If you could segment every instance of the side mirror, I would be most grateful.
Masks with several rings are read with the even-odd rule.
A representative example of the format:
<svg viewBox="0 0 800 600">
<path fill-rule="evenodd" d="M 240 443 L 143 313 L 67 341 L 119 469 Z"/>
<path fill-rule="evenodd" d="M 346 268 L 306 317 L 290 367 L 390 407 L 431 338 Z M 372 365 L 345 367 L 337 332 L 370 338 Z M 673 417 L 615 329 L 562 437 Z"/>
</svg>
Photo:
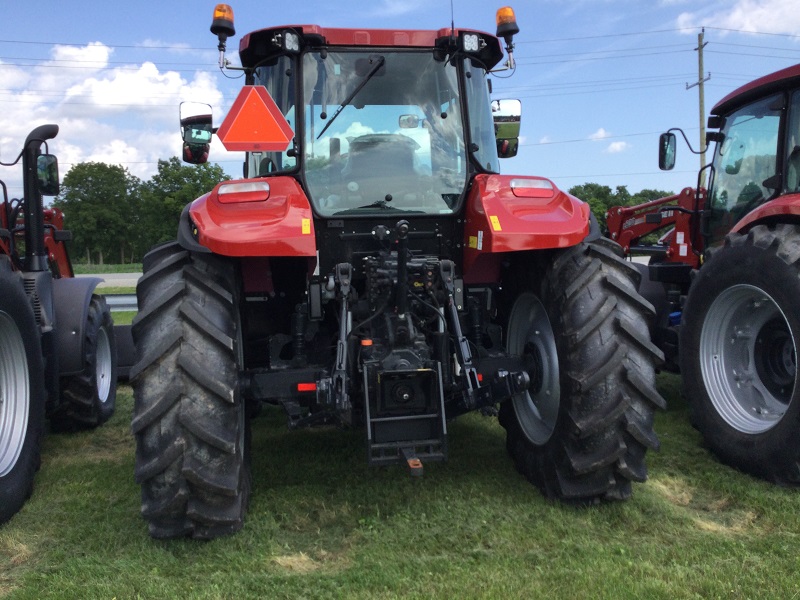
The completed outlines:
<svg viewBox="0 0 800 600">
<path fill-rule="evenodd" d="M 515 156 L 518 150 L 521 119 L 521 101 L 514 99 L 493 100 L 491 106 L 495 130 L 495 135 L 497 142 L 498 157 L 503 158 L 509 158 Z"/>
<path fill-rule="evenodd" d="M 417 115 L 410 114 L 399 115 L 398 124 L 401 129 L 411 129 L 418 128 L 420 119 Z"/>
<path fill-rule="evenodd" d="M 513 139 L 497 139 L 497 152 L 499 158 L 510 158 L 516 156 L 518 151 L 518 137 Z"/>
<path fill-rule="evenodd" d="M 675 165 L 676 153 L 676 137 L 674 133 L 668 132 L 660 135 L 659 142 L 659 169 L 668 171 L 673 169 Z"/>
<path fill-rule="evenodd" d="M 58 161 L 56 155 L 46 154 L 42 154 L 37 157 L 37 162 L 36 166 L 37 174 L 37 188 L 40 194 L 47 196 L 56 196 L 59 192 L 59 182 Z"/>
<path fill-rule="evenodd" d="M 183 141 L 183 161 L 192 164 L 202 164 L 207 162 L 210 148 L 210 143 L 214 132 L 212 112 L 210 105 L 201 103 L 189 102 L 182 102 L 180 106 L 180 123 Z"/>
</svg>

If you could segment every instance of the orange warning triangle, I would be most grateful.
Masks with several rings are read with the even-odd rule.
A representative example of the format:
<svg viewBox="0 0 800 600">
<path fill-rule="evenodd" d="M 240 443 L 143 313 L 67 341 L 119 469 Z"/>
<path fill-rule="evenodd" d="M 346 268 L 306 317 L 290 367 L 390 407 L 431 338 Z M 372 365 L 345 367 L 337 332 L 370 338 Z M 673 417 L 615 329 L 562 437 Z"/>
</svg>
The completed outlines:
<svg viewBox="0 0 800 600">
<path fill-rule="evenodd" d="M 226 117 L 216 133 L 227 150 L 232 151 L 285 151 L 294 135 L 290 126 L 264 86 L 243 86 Z"/>
</svg>

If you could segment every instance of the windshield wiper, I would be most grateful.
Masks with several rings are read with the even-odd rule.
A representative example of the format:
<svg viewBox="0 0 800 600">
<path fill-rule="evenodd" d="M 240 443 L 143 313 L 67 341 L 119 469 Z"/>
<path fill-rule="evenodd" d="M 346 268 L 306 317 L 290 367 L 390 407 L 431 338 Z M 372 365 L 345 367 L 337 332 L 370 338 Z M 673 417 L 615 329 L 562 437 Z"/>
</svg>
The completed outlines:
<svg viewBox="0 0 800 600">
<path fill-rule="evenodd" d="M 393 207 L 388 205 L 385 200 L 378 200 L 374 202 L 363 206 L 356 207 L 360 209 L 375 208 L 388 209 L 397 210 Z"/>
<path fill-rule="evenodd" d="M 370 61 L 375 61 L 375 63 L 369 72 L 364 77 L 360 83 L 347 97 L 340 105 L 336 111 L 320 132 L 316 139 L 318 140 L 332 124 L 345 107 L 349 104 L 360 91 L 370 80 L 385 63 L 385 57 L 381 55 L 376 57 L 370 57 Z"/>
</svg>

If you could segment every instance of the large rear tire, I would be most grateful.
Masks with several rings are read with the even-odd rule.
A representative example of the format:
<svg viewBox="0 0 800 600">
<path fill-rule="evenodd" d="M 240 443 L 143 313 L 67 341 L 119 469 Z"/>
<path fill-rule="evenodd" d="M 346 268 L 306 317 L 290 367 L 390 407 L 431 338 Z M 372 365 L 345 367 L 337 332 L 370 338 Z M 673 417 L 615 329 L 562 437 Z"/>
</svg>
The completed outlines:
<svg viewBox="0 0 800 600">
<path fill-rule="evenodd" d="M 637 293 L 638 272 L 623 260 L 617 244 L 603 239 L 560 251 L 538 280 L 535 270 L 518 273 L 517 281 L 525 281 L 510 311 L 507 326 L 507 351 L 523 357 L 531 380 L 530 389 L 500 406 L 500 422 L 507 431 L 507 448 L 518 469 L 549 498 L 581 503 L 630 497 L 632 481 L 646 481 L 645 450 L 659 448 L 659 441 L 653 430 L 654 409 L 665 405 L 655 386 L 655 368 L 662 355 L 649 339 L 647 321 L 653 314 L 652 306 Z"/>
<path fill-rule="evenodd" d="M 800 388 L 797 375 L 797 345 L 800 340 L 800 311 L 796 300 L 800 297 L 800 226 L 786 224 L 773 227 L 758 225 L 745 235 L 732 233 L 727 236 L 724 246 L 714 251 L 694 279 L 684 308 L 680 336 L 680 355 L 684 394 L 690 402 L 693 423 L 702 434 L 708 446 L 725 463 L 762 478 L 782 484 L 800 484 Z"/>
<path fill-rule="evenodd" d="M 115 410 L 117 371 L 117 357 L 113 321 L 109 307 L 102 296 L 94 295 L 89 304 L 84 331 L 84 371 L 78 375 L 68 376 L 61 379 L 61 394 L 62 404 L 51 417 L 51 427 L 60 431 L 76 429 L 93 428 L 103 424 L 112 416 Z"/>
<path fill-rule="evenodd" d="M 235 532 L 242 527 L 250 490 L 249 437 L 244 401 L 240 393 L 238 379 L 241 356 L 240 326 L 233 264 L 220 257 L 187 252 L 174 242 L 154 249 L 144 258 L 144 273 L 137 287 L 140 311 L 134 320 L 132 329 L 137 351 L 137 362 L 131 370 L 135 401 L 132 429 L 136 439 L 135 476 L 142 489 L 142 515 L 149 523 L 150 535 L 159 538 L 188 536 L 209 539 Z"/>
<path fill-rule="evenodd" d="M 40 448 L 44 428 L 45 398 L 43 363 L 40 342 L 40 334 L 31 305 L 18 275 L 11 272 L 4 263 L 0 263 L 0 523 L 6 522 L 21 508 L 32 492 L 35 474 L 40 462 Z"/>
</svg>

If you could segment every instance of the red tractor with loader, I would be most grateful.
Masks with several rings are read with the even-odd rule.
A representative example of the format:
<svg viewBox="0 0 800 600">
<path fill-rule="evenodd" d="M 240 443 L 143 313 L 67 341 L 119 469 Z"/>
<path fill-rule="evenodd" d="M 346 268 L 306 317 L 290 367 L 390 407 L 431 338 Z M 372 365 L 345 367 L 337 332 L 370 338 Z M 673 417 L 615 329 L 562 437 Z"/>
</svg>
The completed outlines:
<svg viewBox="0 0 800 600">
<path fill-rule="evenodd" d="M 142 514 L 153 537 L 213 538 L 241 528 L 250 492 L 250 418 L 263 402 L 284 408 L 291 428 L 327 425 L 364 428 L 366 460 L 372 465 L 405 465 L 413 476 L 421 473 L 425 463 L 448 458 L 448 422 L 470 410 L 497 417 L 507 433 L 507 450 L 520 472 L 550 498 L 582 504 L 629 498 L 633 483 L 646 480 L 645 453 L 659 446 L 652 415 L 664 403 L 654 384 L 661 353 L 649 340 L 648 323 L 654 309 L 637 292 L 639 272 L 623 259 L 620 247 L 602 236 L 588 206 L 542 177 L 501 175 L 499 158 L 516 154 L 520 116 L 518 101 L 492 101 L 488 76 L 513 67 L 513 35 L 519 31 L 511 8 L 498 10 L 497 36 L 471 29 L 410 30 L 342 29 L 308 25 L 268 27 L 240 38 L 241 67 L 230 67 L 224 54 L 226 39 L 235 34 L 231 7 L 218 4 L 211 30 L 219 37 L 220 67 L 241 69 L 245 85 L 219 129 L 213 127 L 210 106 L 182 105 L 184 160 L 204 163 L 214 132 L 229 150 L 245 150 L 244 178 L 222 183 L 184 208 L 175 240 L 149 251 L 137 292 L 140 311 L 132 324 L 138 359 L 130 374 L 134 392 L 135 476 L 142 489 Z"/>
<path fill-rule="evenodd" d="M 9 199 L 6 183 L 0 181 L 3 193 L 0 203 L 0 525 L 11 518 L 31 494 L 35 474 L 40 462 L 40 447 L 47 417 L 53 429 L 68 430 L 99 426 L 114 413 L 116 393 L 116 348 L 111 314 L 103 297 L 94 293 L 99 278 L 75 278 L 65 244 L 72 237 L 64 228 L 63 214 L 57 208 L 44 208 L 43 195 L 57 195 L 59 186 L 57 157 L 41 151 L 41 147 L 58 134 L 58 126 L 50 124 L 37 127 L 28 135 L 17 159 L 4 167 L 22 163 L 24 196 L 20 199 Z"/>
<path fill-rule="evenodd" d="M 683 393 L 690 405 L 692 422 L 713 452 L 724 462 L 751 474 L 781 484 L 800 484 L 800 392 L 797 374 L 797 345 L 800 340 L 800 145 L 800 66 L 794 66 L 757 79 L 728 94 L 712 108 L 706 144 L 716 143 L 712 162 L 700 172 L 708 175 L 708 186 L 689 187 L 676 195 L 637 206 L 613 208 L 607 215 L 609 235 L 629 253 L 650 255 L 649 265 L 639 265 L 643 273 L 641 292 L 656 306 L 658 315 L 652 331 L 653 340 L 665 351 L 667 367 L 682 374 Z M 675 164 L 676 137 L 673 129 L 660 137 L 659 167 L 670 170 Z M 641 244 L 642 237 L 669 228 L 656 244 Z"/>
</svg>

